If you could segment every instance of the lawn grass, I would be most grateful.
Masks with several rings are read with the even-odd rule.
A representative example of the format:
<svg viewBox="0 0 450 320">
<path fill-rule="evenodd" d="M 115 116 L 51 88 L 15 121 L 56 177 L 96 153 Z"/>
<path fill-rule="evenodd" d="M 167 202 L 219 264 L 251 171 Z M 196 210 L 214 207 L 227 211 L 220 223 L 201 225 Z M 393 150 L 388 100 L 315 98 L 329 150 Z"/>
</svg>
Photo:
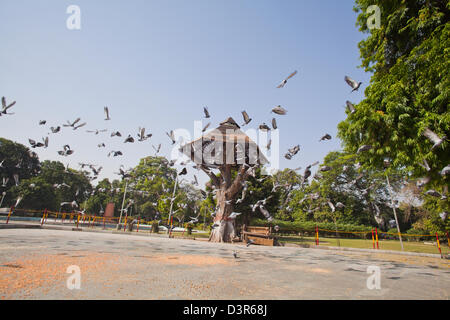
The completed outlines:
<svg viewBox="0 0 450 320">
<path fill-rule="evenodd" d="M 356 248 L 369 249 L 373 249 L 372 239 L 342 239 L 319 237 L 319 246 L 326 246 Z M 432 244 L 425 244 L 422 240 L 421 242 L 409 241 L 403 241 L 404 251 L 410 252 L 425 253 L 439 254 L 439 251 L 435 241 L 425 241 Z M 283 235 L 281 236 L 277 236 L 279 242 L 303 245 L 315 246 L 315 237 L 305 237 L 290 235 Z M 401 246 L 398 240 L 384 240 L 379 239 L 379 249 L 386 250 L 401 251 Z M 209 233 L 197 233 L 195 232 L 190 235 L 185 232 L 172 232 L 173 238 L 183 238 L 192 239 L 196 238 L 207 239 L 209 238 Z M 441 250 L 444 255 L 450 254 L 450 249 L 446 243 L 441 243 Z M 157 234 L 167 234 L 167 231 L 161 231 Z M 145 232 L 149 232 L 148 230 L 142 231 Z"/>
<path fill-rule="evenodd" d="M 337 246 L 354 248 L 373 249 L 372 239 L 347 239 L 325 238 L 321 237 L 319 240 L 319 246 L 332 246 L 337 247 Z M 437 245 L 433 241 L 434 245 L 428 244 L 424 244 L 424 242 L 403 241 L 404 251 L 412 252 L 440 254 Z M 315 237 L 286 236 L 278 236 L 279 242 L 299 244 L 306 244 L 311 246 L 315 246 Z M 401 246 L 399 241 L 395 240 L 379 240 L 379 249 L 388 250 L 401 251 Z M 441 243 L 441 250 L 444 255 L 450 253 L 447 243 Z M 432 241 L 427 242 L 432 244 Z"/>
<path fill-rule="evenodd" d="M 187 234 L 187 232 L 184 232 L 184 235 L 183 232 L 172 232 L 172 234 L 174 237 L 175 238 L 181 238 L 179 237 L 186 238 L 209 238 L 209 233 L 198 233 L 194 232 L 190 235 Z"/>
</svg>

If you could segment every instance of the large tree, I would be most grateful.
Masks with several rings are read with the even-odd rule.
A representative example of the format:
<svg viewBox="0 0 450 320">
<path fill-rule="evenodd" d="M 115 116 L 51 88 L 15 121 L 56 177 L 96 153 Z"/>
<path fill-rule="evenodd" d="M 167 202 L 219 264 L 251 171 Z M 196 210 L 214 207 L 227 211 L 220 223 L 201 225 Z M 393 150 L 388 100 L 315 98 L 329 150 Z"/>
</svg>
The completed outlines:
<svg viewBox="0 0 450 320">
<path fill-rule="evenodd" d="M 320 170 L 313 178 L 310 184 L 295 192 L 289 205 L 293 207 L 295 219 L 303 221 L 312 220 L 322 222 L 336 222 L 357 225 L 377 225 L 375 216 L 386 222 L 394 218 L 385 174 L 384 169 L 368 169 L 359 165 L 356 155 L 340 152 L 331 152 L 325 156 L 321 167 L 324 171 Z M 400 174 L 390 174 L 394 196 L 397 195 L 403 184 L 403 180 Z M 337 203 L 342 203 L 344 207 L 336 208 Z M 328 202 L 335 206 L 334 211 Z"/>
<path fill-rule="evenodd" d="M 443 178 L 439 173 L 450 161 L 449 142 L 445 141 L 438 147 L 431 151 L 433 144 L 423 134 L 428 127 L 440 137 L 450 137 L 450 114 L 448 110 L 450 83 L 450 38 L 450 2 L 439 0 L 408 1 L 398 0 L 357 0 L 355 9 L 359 14 L 357 21 L 360 31 L 368 33 L 368 37 L 359 43 L 362 66 L 367 71 L 373 73 L 370 84 L 365 91 L 365 98 L 356 107 L 356 112 L 348 114 L 347 119 L 339 124 L 339 136 L 343 141 L 346 150 L 354 154 L 361 145 L 369 145 L 373 147 L 370 151 L 359 154 L 359 159 L 365 167 L 381 167 L 385 158 L 391 159 L 392 170 L 401 169 L 414 177 L 429 176 L 437 187 L 448 184 L 448 178 Z M 372 5 L 377 5 L 381 10 L 381 23 L 379 29 L 368 29 L 367 20 L 371 13 L 366 10 Z M 421 165 L 425 159 L 432 169 L 428 172 Z"/>
<path fill-rule="evenodd" d="M 258 147 L 250 138 L 241 131 L 239 126 L 231 117 L 222 122 L 218 128 L 196 140 L 183 146 L 180 150 L 192 160 L 196 163 L 196 166 L 205 172 L 211 180 L 210 183 L 215 192 L 217 206 L 214 218 L 214 227 L 210 236 L 210 241 L 215 242 L 231 242 L 235 236 L 235 219 L 229 218 L 233 212 L 239 192 L 242 190 L 249 176 L 254 176 L 256 168 L 268 162 L 266 158 L 263 156 Z"/>
<path fill-rule="evenodd" d="M 7 203 L 11 205 L 15 203 L 16 199 L 16 194 L 8 191 L 13 187 L 17 185 L 14 177 L 18 178 L 17 184 L 21 184 L 21 180 L 29 179 L 36 176 L 40 170 L 40 163 L 37 154 L 33 152 L 27 147 L 21 144 L 0 137 L 0 190 L 7 193 L 6 194 L 3 204 Z"/>
<path fill-rule="evenodd" d="M 38 175 L 27 179 L 21 180 L 19 186 L 11 188 L 11 193 L 16 197 L 22 196 L 22 201 L 20 206 L 27 209 L 46 209 L 54 211 L 65 210 L 70 208 L 70 206 L 65 207 L 61 207 L 61 202 L 70 202 L 75 201 L 80 205 L 87 199 L 92 187 L 88 178 L 85 173 L 70 168 L 66 168 L 61 162 L 44 160 L 41 164 L 41 170 Z"/>
</svg>

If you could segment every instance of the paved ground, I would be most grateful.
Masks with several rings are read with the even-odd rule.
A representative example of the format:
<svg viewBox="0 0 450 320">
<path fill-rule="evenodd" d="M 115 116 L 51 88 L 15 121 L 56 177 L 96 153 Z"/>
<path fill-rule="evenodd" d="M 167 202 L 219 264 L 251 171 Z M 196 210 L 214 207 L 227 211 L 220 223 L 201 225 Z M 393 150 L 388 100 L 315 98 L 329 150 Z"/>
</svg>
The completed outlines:
<svg viewBox="0 0 450 320">
<path fill-rule="evenodd" d="M 2 229 L 0 233 L 0 299 L 234 299 L 443 299 L 450 299 L 450 261 L 426 257 L 400 256 L 376 253 L 339 252 L 301 248 L 245 246 L 226 244 L 216 244 L 198 241 L 129 235 L 34 229 Z M 81 272 L 81 290 L 67 290 L 66 282 L 70 274 L 65 272 L 70 265 L 79 265 Z M 379 266 L 381 271 L 381 289 L 368 290 L 367 285 L 367 266 Z M 239 258 L 232 257 L 235 249 Z"/>
</svg>

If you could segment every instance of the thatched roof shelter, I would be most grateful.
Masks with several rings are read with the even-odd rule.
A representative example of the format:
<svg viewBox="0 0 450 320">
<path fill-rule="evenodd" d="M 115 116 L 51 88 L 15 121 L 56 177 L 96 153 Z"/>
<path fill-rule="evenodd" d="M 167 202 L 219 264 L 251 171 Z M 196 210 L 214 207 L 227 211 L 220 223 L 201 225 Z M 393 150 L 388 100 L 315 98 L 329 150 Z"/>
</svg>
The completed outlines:
<svg viewBox="0 0 450 320">
<path fill-rule="evenodd" d="M 236 167 L 245 164 L 252 166 L 257 165 L 263 165 L 269 162 L 261 152 L 257 144 L 248 137 L 245 133 L 241 131 L 239 126 L 231 117 L 221 123 L 219 127 L 204 135 L 200 138 L 189 143 L 180 148 L 180 151 L 187 156 L 198 165 L 208 168 L 217 168 L 223 165 L 229 165 Z"/>
</svg>

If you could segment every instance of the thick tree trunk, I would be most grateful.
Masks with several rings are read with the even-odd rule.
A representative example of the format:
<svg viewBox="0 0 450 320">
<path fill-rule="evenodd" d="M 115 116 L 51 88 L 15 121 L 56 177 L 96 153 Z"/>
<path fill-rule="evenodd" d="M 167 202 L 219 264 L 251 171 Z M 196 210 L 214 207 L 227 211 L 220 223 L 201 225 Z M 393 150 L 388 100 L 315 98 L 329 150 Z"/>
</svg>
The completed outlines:
<svg viewBox="0 0 450 320">
<path fill-rule="evenodd" d="M 235 179 L 232 182 L 231 175 L 231 165 L 226 165 L 220 168 L 221 176 L 220 178 L 208 171 L 202 168 L 210 177 L 216 188 L 216 198 L 218 209 L 213 223 L 218 226 L 213 229 L 210 236 L 209 241 L 214 242 L 232 242 L 236 234 L 235 229 L 234 220 L 228 218 L 233 211 L 234 207 L 234 203 L 238 193 L 242 189 L 243 183 L 248 176 L 245 166 L 241 166 Z"/>
<path fill-rule="evenodd" d="M 211 235 L 209 240 L 212 242 L 231 242 L 235 235 L 234 221 L 228 219 L 228 217 L 233 211 L 233 204 L 227 204 L 226 201 L 231 199 L 226 199 L 226 190 L 217 190 L 216 197 L 219 208 L 214 220 L 214 224 L 219 225 L 211 231 Z"/>
</svg>

